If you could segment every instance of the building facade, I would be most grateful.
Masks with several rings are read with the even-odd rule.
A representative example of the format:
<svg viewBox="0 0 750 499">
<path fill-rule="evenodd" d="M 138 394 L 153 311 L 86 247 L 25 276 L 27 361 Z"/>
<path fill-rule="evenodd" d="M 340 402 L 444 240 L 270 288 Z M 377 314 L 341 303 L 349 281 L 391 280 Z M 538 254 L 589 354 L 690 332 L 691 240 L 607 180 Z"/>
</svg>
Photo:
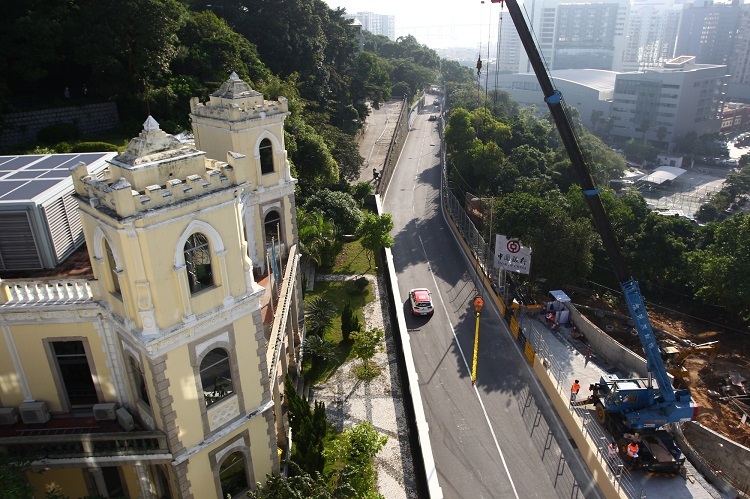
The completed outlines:
<svg viewBox="0 0 750 499">
<path fill-rule="evenodd" d="M 686 5 L 682 13 L 682 17 L 675 50 L 675 58 L 683 55 L 695 57 L 695 63 L 702 64 L 726 65 L 733 50 L 733 43 L 741 18 L 741 3 L 735 0 L 730 4 L 725 3 L 719 4 L 709 0 Z"/>
<path fill-rule="evenodd" d="M 363 29 L 373 34 L 387 36 L 390 40 L 395 41 L 396 37 L 395 15 L 388 15 L 378 14 L 371 12 L 358 12 L 354 15 L 349 15 L 349 17 L 359 20 Z"/>
<path fill-rule="evenodd" d="M 233 73 L 208 102 L 190 101 L 196 144 L 185 144 L 163 131 L 151 116 L 124 152 L 109 160 L 109 174 L 101 179 L 92 176 L 83 162 L 71 168 L 92 276 L 1 280 L 0 313 L 3 336 L 0 351 L 0 447 L 31 464 L 27 477 L 39 498 L 53 482 L 67 496 L 215 498 L 240 495 L 279 468 L 279 456 L 288 448 L 288 426 L 281 398 L 284 376 L 297 373 L 303 318 L 296 237 L 294 187 L 284 146 L 283 123 L 288 114 L 287 100 L 267 101 Z M 268 266 L 267 253 L 281 261 Z"/>
<path fill-rule="evenodd" d="M 721 125 L 721 110 L 727 77 L 725 65 L 696 64 L 694 57 L 682 56 L 664 64 L 662 68 L 617 75 L 611 111 L 613 124 L 610 135 L 624 139 L 634 138 L 663 146 L 673 145 L 678 138 L 692 132 L 700 135 L 719 132 Z"/>
<path fill-rule="evenodd" d="M 539 49 L 551 69 L 599 69 L 620 71 L 626 45 L 626 28 L 630 6 L 628 0 L 615 0 L 592 2 L 587 2 L 552 0 L 533 0 L 526 4 L 531 29 L 535 33 Z M 520 48 L 519 65 L 516 72 L 523 73 L 532 71 L 527 55 Z M 504 41 L 501 36 L 501 53 L 509 49 L 510 38 L 503 46 Z"/>
</svg>

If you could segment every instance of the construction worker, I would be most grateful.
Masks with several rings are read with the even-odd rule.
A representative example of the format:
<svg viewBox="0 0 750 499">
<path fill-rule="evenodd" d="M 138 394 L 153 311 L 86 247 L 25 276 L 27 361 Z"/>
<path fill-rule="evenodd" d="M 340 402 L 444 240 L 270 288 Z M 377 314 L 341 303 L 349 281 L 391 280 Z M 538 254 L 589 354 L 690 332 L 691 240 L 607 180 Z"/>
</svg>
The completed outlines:
<svg viewBox="0 0 750 499">
<path fill-rule="evenodd" d="M 577 397 L 580 387 L 579 380 L 575 379 L 571 387 L 571 402 L 575 401 Z"/>
<path fill-rule="evenodd" d="M 628 445 L 627 451 L 628 457 L 629 457 L 635 461 L 637 461 L 638 457 L 639 447 L 638 443 L 634 440 L 632 440 Z"/>
<path fill-rule="evenodd" d="M 617 444 L 614 442 L 610 442 L 607 447 L 609 456 L 611 458 L 617 457 L 619 452 L 618 451 Z"/>
</svg>

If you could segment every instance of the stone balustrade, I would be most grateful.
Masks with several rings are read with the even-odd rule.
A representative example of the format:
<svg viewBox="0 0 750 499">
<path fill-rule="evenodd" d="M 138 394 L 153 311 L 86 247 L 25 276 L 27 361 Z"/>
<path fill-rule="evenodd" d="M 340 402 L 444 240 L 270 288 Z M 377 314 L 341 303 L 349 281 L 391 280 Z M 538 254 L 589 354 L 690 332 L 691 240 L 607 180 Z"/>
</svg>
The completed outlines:
<svg viewBox="0 0 750 499">
<path fill-rule="evenodd" d="M 93 301 L 99 297 L 98 281 L 83 279 L 53 280 L 35 280 L 9 279 L 0 281 L 0 305 L 11 306 L 16 306 L 40 304 L 66 304 Z"/>
</svg>

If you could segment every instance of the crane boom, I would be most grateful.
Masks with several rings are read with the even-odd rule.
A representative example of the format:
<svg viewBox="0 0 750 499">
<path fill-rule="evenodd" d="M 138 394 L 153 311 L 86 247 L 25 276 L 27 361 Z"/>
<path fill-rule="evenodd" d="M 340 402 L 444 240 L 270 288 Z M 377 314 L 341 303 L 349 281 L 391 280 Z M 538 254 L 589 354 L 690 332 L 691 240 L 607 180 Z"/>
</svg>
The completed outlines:
<svg viewBox="0 0 750 499">
<path fill-rule="evenodd" d="M 544 95 L 544 99 L 548 106 L 552 117 L 577 175 L 596 227 L 612 265 L 617 279 L 620 284 L 631 316 L 634 322 L 647 359 L 647 369 L 649 373 L 648 388 L 650 392 L 650 403 L 648 407 L 669 409 L 676 400 L 677 396 L 672 386 L 666 369 L 661 359 L 659 348 L 645 308 L 638 284 L 630 275 L 609 219 L 605 211 L 596 185 L 586 164 L 580 147 L 577 141 L 571 124 L 565 112 L 561 93 L 555 89 L 518 4 L 516 0 L 504 0 Z M 660 390 L 660 396 L 657 401 L 653 395 L 651 376 L 655 377 Z M 503 3 L 503 0 L 490 0 L 494 3 Z"/>
</svg>

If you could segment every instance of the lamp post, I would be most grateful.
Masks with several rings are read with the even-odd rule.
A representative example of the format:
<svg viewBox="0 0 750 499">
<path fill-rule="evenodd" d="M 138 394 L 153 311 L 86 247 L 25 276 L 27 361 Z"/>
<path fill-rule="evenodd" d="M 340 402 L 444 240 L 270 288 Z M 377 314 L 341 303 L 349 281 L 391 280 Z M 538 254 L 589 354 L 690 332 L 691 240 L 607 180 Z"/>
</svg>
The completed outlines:
<svg viewBox="0 0 750 499">
<path fill-rule="evenodd" d="M 477 361 L 478 355 L 479 325 L 480 327 L 480 316 L 481 310 L 484 304 L 483 300 L 481 296 L 476 296 L 473 302 L 476 314 L 476 321 L 475 330 L 474 345 L 473 358 L 471 379 L 472 381 L 472 385 L 473 387 L 476 380 Z"/>
</svg>

